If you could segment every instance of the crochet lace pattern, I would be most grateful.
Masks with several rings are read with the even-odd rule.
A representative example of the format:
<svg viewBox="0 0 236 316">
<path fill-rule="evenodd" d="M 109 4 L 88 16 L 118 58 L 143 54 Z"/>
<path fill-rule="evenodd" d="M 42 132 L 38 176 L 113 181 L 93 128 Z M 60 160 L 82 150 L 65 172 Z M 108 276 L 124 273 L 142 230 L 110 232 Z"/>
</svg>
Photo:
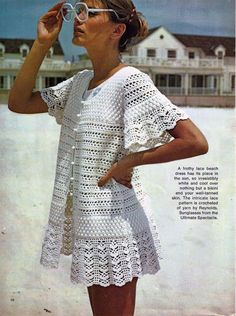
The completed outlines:
<svg viewBox="0 0 236 316">
<path fill-rule="evenodd" d="M 72 255 L 71 270 L 70 278 L 72 283 L 81 283 L 87 286 L 98 284 L 102 286 L 116 285 L 121 286 L 135 278 L 148 273 L 153 274 L 160 270 L 159 259 L 162 259 L 157 223 L 155 222 L 148 197 L 143 191 L 139 176 L 138 169 L 134 168 L 134 172 L 132 180 L 133 189 L 126 187 L 112 179 L 103 187 L 98 187 L 97 182 L 114 163 L 130 152 L 139 151 L 142 147 L 151 148 L 158 144 L 163 144 L 170 141 L 171 137 L 167 130 L 173 128 L 178 120 L 188 118 L 187 114 L 168 100 L 154 85 L 148 75 L 131 66 L 127 66 L 121 69 L 104 82 L 96 95 L 84 101 L 83 96 L 93 76 L 93 71 L 85 70 L 54 87 L 46 88 L 41 91 L 41 96 L 48 105 L 48 114 L 54 116 L 61 129 L 58 150 L 56 173 L 48 223 L 42 245 L 40 263 L 47 268 L 58 268 L 60 255 Z"/>
</svg>

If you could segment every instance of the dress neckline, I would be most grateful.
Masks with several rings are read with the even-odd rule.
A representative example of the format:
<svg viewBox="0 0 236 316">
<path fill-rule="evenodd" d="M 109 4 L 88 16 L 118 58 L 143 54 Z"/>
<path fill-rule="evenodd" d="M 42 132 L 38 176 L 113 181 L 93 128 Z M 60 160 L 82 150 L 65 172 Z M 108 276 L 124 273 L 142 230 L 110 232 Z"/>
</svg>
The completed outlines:
<svg viewBox="0 0 236 316">
<path fill-rule="evenodd" d="M 89 80 L 87 88 L 88 93 L 89 92 L 101 86 L 105 83 L 107 82 L 123 70 L 123 69 L 131 67 L 128 65 L 126 66 L 125 66 L 116 71 L 116 72 L 109 77 L 100 84 L 96 86 L 91 89 L 88 89 L 90 82 L 93 78 L 93 77 Z M 95 74 L 94 73 L 93 69 L 92 71 L 91 69 L 91 75 Z"/>
</svg>

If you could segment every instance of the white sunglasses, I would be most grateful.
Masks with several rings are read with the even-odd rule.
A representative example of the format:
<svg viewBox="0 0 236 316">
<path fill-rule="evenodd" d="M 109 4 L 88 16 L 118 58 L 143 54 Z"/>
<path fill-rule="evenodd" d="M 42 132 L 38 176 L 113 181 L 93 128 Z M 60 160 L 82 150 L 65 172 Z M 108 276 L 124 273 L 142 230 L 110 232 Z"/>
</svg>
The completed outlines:
<svg viewBox="0 0 236 316">
<path fill-rule="evenodd" d="M 92 8 L 88 8 L 87 4 L 82 2 L 77 2 L 74 7 L 69 3 L 64 3 L 61 8 L 60 10 L 64 21 L 68 22 L 72 21 L 75 17 L 81 22 L 84 22 L 88 20 L 89 14 L 89 13 L 104 12 L 104 11 L 107 12 L 107 11 L 115 13 L 116 16 L 118 20 L 121 20 L 116 12 L 112 9 L 104 9 Z"/>
</svg>

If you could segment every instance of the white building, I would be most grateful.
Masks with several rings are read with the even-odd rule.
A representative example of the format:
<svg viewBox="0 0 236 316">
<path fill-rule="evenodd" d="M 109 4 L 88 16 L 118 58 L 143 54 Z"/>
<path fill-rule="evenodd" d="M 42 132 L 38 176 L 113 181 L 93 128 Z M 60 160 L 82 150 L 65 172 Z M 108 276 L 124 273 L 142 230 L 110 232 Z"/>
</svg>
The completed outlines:
<svg viewBox="0 0 236 316">
<path fill-rule="evenodd" d="M 133 41 L 127 50 L 122 53 L 122 58 L 125 63 L 136 67 L 149 75 L 152 79 L 159 90 L 165 94 L 175 103 L 180 105 L 205 106 L 223 106 L 234 107 L 235 85 L 235 37 L 211 36 L 178 34 L 170 33 L 165 27 L 161 26 L 150 29 L 147 37 L 141 40 Z M 83 60 L 79 62 L 72 64 L 72 73 L 78 72 L 78 70 L 91 67 L 90 61 Z"/>
<path fill-rule="evenodd" d="M 6 39 L 0 38 L 0 102 L 6 102 L 8 93 L 17 73 L 24 61 L 34 41 L 29 39 Z M 43 63 L 40 68 L 36 83 L 35 89 L 41 89 L 44 87 L 55 85 L 68 77 L 68 73 L 70 70 L 70 65 L 64 61 L 64 55 L 63 51 L 59 42 L 57 41 L 54 45 L 49 51 Z"/>
<path fill-rule="evenodd" d="M 160 91 L 167 95 L 173 102 L 180 105 L 205 106 L 234 106 L 235 86 L 235 37 L 204 36 L 200 35 L 175 34 L 170 32 L 162 26 L 150 29 L 147 37 L 141 40 L 133 41 L 127 50 L 122 53 L 122 58 L 125 63 L 136 67 L 148 74 L 152 79 Z M 40 89 L 46 86 L 51 86 L 83 69 L 92 67 L 90 60 L 81 60 L 71 64 L 64 61 L 63 52 L 59 43 L 57 42 L 46 57 L 40 69 L 36 85 L 36 89 Z M 0 96 L 5 94 L 5 100 L 8 92 L 17 72 L 29 50 L 34 40 L 18 40 L 0 39 Z"/>
<path fill-rule="evenodd" d="M 184 100 L 179 96 L 195 96 L 195 100 L 200 100 L 199 97 L 204 97 L 207 105 L 207 98 L 211 105 L 214 105 L 216 99 L 211 97 L 216 96 L 226 105 L 227 101 L 232 106 L 235 93 L 235 39 L 231 37 L 208 36 L 177 34 L 170 33 L 166 28 L 161 26 L 149 30 L 149 35 L 144 39 L 133 43 L 132 46 L 123 53 L 123 58 L 124 62 L 135 66 L 148 73 L 159 89 L 168 96 L 176 96 L 176 100 Z M 212 104 L 210 100 L 214 101 Z"/>
</svg>

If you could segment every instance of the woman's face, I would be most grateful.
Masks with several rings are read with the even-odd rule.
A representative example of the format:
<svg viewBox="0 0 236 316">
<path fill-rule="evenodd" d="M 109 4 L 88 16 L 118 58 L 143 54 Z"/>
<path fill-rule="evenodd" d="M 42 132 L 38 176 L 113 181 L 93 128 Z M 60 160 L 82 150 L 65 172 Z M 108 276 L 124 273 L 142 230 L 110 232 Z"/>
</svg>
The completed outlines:
<svg viewBox="0 0 236 316">
<path fill-rule="evenodd" d="M 109 45 L 109 37 L 112 32 L 115 25 L 112 21 L 109 20 L 108 12 L 96 12 L 94 13 L 89 13 L 88 20 L 84 22 L 80 22 L 76 17 L 74 20 L 74 27 L 73 38 L 72 40 L 73 44 L 87 48 L 93 46 L 97 47 L 103 45 Z M 101 2 L 97 0 L 86 0 L 82 2 L 85 2 L 89 8 L 104 8 Z"/>
</svg>

